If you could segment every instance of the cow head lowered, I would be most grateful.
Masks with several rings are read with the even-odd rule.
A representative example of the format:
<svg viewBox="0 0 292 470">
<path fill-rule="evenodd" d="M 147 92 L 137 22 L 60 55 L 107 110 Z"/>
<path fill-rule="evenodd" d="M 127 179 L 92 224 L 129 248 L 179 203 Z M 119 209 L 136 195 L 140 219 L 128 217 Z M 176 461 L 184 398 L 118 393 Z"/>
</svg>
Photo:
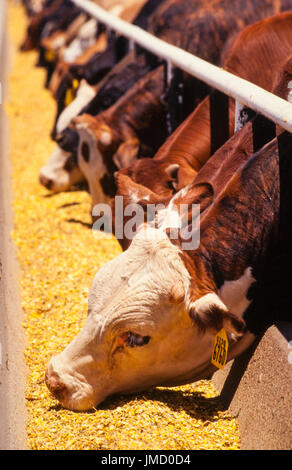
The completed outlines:
<svg viewBox="0 0 292 470">
<path fill-rule="evenodd" d="M 81 182 L 85 180 L 84 176 L 81 171 L 77 163 L 77 156 L 63 150 L 57 145 L 54 151 L 47 162 L 46 165 L 41 168 L 39 176 L 39 182 L 49 190 L 53 192 L 58 192 L 65 191 L 73 185 Z"/>
<path fill-rule="evenodd" d="M 141 225 L 128 250 L 103 266 L 94 279 L 89 296 L 88 314 L 84 328 L 66 349 L 50 361 L 46 375 L 46 383 L 51 391 L 66 408 L 77 410 L 85 410 L 97 405 L 109 395 L 143 390 L 156 385 L 177 385 L 208 377 L 214 369 L 210 362 L 215 333 L 225 326 L 230 342 L 236 342 L 242 333 L 245 324 L 240 317 L 230 312 L 220 297 L 211 271 L 202 269 L 202 261 L 194 261 L 197 271 L 191 274 L 185 261 L 181 248 L 171 241 L 167 234 L 168 224 L 172 218 L 173 199 L 164 211 L 158 212 L 159 228 L 155 228 L 154 223 Z M 196 201 L 204 196 L 211 204 L 212 198 L 212 188 L 203 184 L 196 187 Z"/>
<path fill-rule="evenodd" d="M 138 156 L 152 157 L 166 137 L 165 105 L 161 98 L 164 90 L 163 73 L 163 68 L 159 67 L 144 76 L 110 108 L 96 116 L 82 114 L 73 119 L 70 128 L 78 132 L 78 163 L 88 182 L 92 200 L 93 206 L 98 203 L 109 202 L 110 198 L 115 195 L 115 189 L 114 174 L 116 170 L 128 167 Z"/>
<path fill-rule="evenodd" d="M 192 325 L 189 313 L 188 297 L 190 282 L 190 276 L 180 256 L 179 249 L 170 242 L 165 232 L 149 227 L 137 234 L 129 249 L 102 267 L 94 279 L 89 296 L 88 315 L 84 328 L 66 349 L 60 354 L 52 358 L 47 368 L 46 379 L 47 386 L 66 408 L 77 410 L 89 409 L 103 401 L 108 395 L 143 390 L 155 385 L 173 385 L 190 382 L 198 378 L 205 377 L 209 370 L 212 346 L 217 328 L 224 324 L 230 333 L 237 332 L 237 328 L 242 326 L 241 321 L 229 316 L 227 309 L 215 293 L 209 303 L 202 303 L 197 314 L 203 316 L 217 314 L 219 324 L 211 325 L 203 331 L 196 325 Z"/>
<path fill-rule="evenodd" d="M 292 140 L 288 133 L 282 133 L 245 162 L 239 161 L 237 169 L 231 175 L 224 171 L 225 184 L 212 185 L 197 178 L 193 184 L 177 193 L 164 208 L 160 208 L 152 223 L 141 224 L 128 250 L 103 266 L 94 279 L 89 296 L 87 319 L 83 329 L 65 350 L 50 360 L 45 378 L 48 387 L 64 407 L 76 410 L 86 410 L 98 404 L 111 394 L 134 392 L 154 386 L 173 386 L 208 377 L 215 369 L 210 363 L 214 335 L 224 326 L 230 342 L 228 359 L 237 356 L 253 342 L 255 335 L 245 330 L 243 315 L 248 312 L 257 318 L 260 313 L 253 305 L 258 305 L 259 291 L 250 286 L 260 287 L 266 282 L 270 293 L 270 274 L 282 240 L 280 228 L 288 226 L 284 223 L 291 213 L 291 200 L 281 201 L 290 207 L 280 214 L 280 178 L 283 196 L 291 185 L 291 162 Z M 177 210 L 180 203 L 204 202 L 200 224 L 200 243 L 197 249 L 183 250 L 180 237 L 171 240 L 169 229 L 180 228 L 182 220 Z M 262 311 L 265 316 L 269 308 L 267 304 Z M 187 212 L 187 225 L 191 221 Z"/>
</svg>

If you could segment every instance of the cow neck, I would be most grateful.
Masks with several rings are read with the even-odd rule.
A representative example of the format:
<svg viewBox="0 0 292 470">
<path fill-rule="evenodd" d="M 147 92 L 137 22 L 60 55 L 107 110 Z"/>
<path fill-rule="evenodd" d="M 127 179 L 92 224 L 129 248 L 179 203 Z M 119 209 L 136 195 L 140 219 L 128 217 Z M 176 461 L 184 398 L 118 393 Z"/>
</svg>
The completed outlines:
<svg viewBox="0 0 292 470">
<path fill-rule="evenodd" d="M 279 249 L 280 225 L 280 174 L 286 175 L 289 164 L 292 148 L 292 140 L 290 135 L 284 132 L 265 146 L 240 167 L 220 191 L 214 194 L 213 200 L 201 214 L 200 229 L 200 243 L 198 249 L 191 251 L 183 251 L 181 240 L 170 240 L 181 249 L 181 256 L 192 280 L 191 285 L 191 298 L 197 298 L 211 291 L 218 291 L 225 281 L 232 281 L 237 280 L 243 276 L 248 267 L 251 271 L 253 278 L 260 282 L 265 280 L 269 271 L 267 267 L 273 264 L 272 260 Z M 287 182 L 281 177 L 282 192 L 287 188 Z"/>
</svg>

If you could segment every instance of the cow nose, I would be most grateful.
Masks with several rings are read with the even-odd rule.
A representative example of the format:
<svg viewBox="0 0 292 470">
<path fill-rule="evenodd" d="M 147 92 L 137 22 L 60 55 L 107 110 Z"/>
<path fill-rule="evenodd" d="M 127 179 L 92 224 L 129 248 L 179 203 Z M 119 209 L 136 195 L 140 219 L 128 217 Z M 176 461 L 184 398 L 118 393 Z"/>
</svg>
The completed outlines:
<svg viewBox="0 0 292 470">
<path fill-rule="evenodd" d="M 54 374 L 49 374 L 47 369 L 45 376 L 45 381 L 47 386 L 49 390 L 52 394 L 54 396 L 59 400 L 63 398 L 65 394 L 67 389 L 66 385 L 62 382 L 58 376 Z"/>
<path fill-rule="evenodd" d="M 40 184 L 41 184 L 47 188 L 49 190 L 53 189 L 52 188 L 53 182 L 50 178 L 45 177 L 47 176 L 41 175 L 39 177 Z"/>
</svg>

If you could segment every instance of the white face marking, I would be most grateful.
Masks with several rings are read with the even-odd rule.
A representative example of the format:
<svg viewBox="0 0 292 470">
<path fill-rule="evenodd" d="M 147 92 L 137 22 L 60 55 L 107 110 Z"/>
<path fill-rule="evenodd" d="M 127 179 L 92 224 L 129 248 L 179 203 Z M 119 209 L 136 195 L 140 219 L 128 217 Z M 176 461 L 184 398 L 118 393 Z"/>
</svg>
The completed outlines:
<svg viewBox="0 0 292 470">
<path fill-rule="evenodd" d="M 104 194 L 100 181 L 105 174 L 106 170 L 101 153 L 100 152 L 97 145 L 97 139 L 89 127 L 86 123 L 81 123 L 77 125 L 77 130 L 79 135 L 78 158 L 78 165 L 88 181 L 89 189 L 92 199 L 92 205 L 94 206 L 100 203 L 109 203 L 110 197 Z M 87 163 L 82 154 L 82 147 L 84 144 L 88 146 L 89 160 Z"/>
<path fill-rule="evenodd" d="M 45 165 L 41 168 L 40 173 L 40 177 L 43 177 L 48 180 L 51 180 L 52 184 L 51 185 L 50 190 L 54 192 L 59 192 L 67 190 L 70 186 L 84 180 L 84 176 L 77 165 L 72 171 L 68 171 L 64 168 L 67 159 L 70 155 L 70 153 L 64 151 L 57 145 L 54 151 Z"/>
<path fill-rule="evenodd" d="M 64 62 L 70 63 L 75 61 L 82 53 L 92 45 L 93 45 L 96 40 L 97 23 L 95 19 L 91 19 L 80 28 L 77 35 L 69 45 L 63 52 L 63 58 Z"/>
<path fill-rule="evenodd" d="M 173 245 L 162 230 L 152 228 L 145 224 L 138 232 L 129 248 L 120 255 L 102 267 L 93 281 L 88 300 L 88 316 L 83 329 L 68 347 L 59 355 L 52 359 L 49 366 L 48 375 L 60 377 L 61 382 L 67 386 L 67 394 L 61 400 L 62 405 L 75 409 L 85 409 L 97 404 L 110 394 L 142 390 L 157 385 L 178 385 L 202 378 L 209 368 L 214 336 L 209 330 L 202 334 L 192 323 L 184 301 L 177 303 L 171 301 L 169 296 L 173 287 L 178 281 L 182 282 L 186 293 L 189 288 L 190 277 L 180 256 L 178 248 Z M 128 331 L 143 336 L 149 336 L 150 340 L 144 347 L 118 347 L 120 335 Z"/>
<path fill-rule="evenodd" d="M 78 89 L 76 97 L 62 112 L 59 117 L 56 124 L 56 130 L 57 134 L 61 133 L 70 123 L 74 117 L 76 117 L 82 109 L 85 106 L 93 99 L 96 93 L 94 88 L 88 85 L 86 81 L 82 80 Z"/>
<path fill-rule="evenodd" d="M 173 196 L 169 203 L 167 207 L 162 209 L 158 210 L 156 223 L 161 230 L 165 230 L 168 228 L 177 229 L 181 229 L 182 225 L 181 218 L 178 208 L 174 203 L 178 198 L 182 198 L 186 195 L 189 188 L 189 185 L 188 185 Z"/>
<path fill-rule="evenodd" d="M 233 313 L 238 315 L 242 315 L 251 303 L 246 297 L 249 287 L 257 280 L 252 277 L 252 268 L 248 267 L 240 278 L 236 280 L 230 281 L 225 281 L 219 292 L 220 297 L 229 310 Z"/>
</svg>

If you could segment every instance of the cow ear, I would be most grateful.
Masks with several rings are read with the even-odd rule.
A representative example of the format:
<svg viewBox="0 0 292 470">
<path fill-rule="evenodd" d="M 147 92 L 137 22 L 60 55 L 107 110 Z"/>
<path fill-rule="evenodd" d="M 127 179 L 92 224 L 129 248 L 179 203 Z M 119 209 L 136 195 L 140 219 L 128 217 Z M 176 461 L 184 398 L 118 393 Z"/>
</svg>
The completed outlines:
<svg viewBox="0 0 292 470">
<path fill-rule="evenodd" d="M 101 126 L 99 130 L 98 143 L 105 147 L 107 147 L 111 145 L 113 140 L 113 136 L 112 131 L 109 126 L 104 125 L 102 126 Z"/>
<path fill-rule="evenodd" d="M 224 327 L 229 338 L 236 340 L 243 335 L 245 328 L 245 323 L 241 318 L 230 312 L 228 310 L 217 294 L 213 292 L 205 295 L 195 301 L 190 303 L 189 308 L 189 313 L 194 323 L 198 326 L 199 330 L 203 332 L 207 329 L 213 329 L 218 332 Z"/>
<path fill-rule="evenodd" d="M 114 175 L 117 188 L 117 196 L 123 196 L 124 200 L 124 204 L 133 203 L 141 203 L 143 200 L 149 204 L 156 204 L 159 198 L 156 194 L 146 187 L 140 184 L 136 183 L 128 176 L 118 171 L 114 173 Z"/>
<path fill-rule="evenodd" d="M 178 164 L 171 164 L 167 166 L 165 170 L 168 176 L 174 180 L 174 183 L 177 183 L 178 172 L 180 167 Z"/>
<path fill-rule="evenodd" d="M 137 158 L 139 150 L 139 140 L 135 138 L 131 139 L 129 139 L 121 144 L 116 152 L 113 157 L 113 160 L 117 168 L 120 169 L 128 167 L 132 162 L 134 160 Z"/>
<path fill-rule="evenodd" d="M 197 174 L 197 172 L 192 169 L 188 169 L 181 166 L 177 164 L 169 164 L 171 165 L 167 166 L 165 170 L 168 175 L 172 180 L 172 185 L 175 190 L 178 191 L 188 185 L 192 183 L 194 179 Z"/>
</svg>

